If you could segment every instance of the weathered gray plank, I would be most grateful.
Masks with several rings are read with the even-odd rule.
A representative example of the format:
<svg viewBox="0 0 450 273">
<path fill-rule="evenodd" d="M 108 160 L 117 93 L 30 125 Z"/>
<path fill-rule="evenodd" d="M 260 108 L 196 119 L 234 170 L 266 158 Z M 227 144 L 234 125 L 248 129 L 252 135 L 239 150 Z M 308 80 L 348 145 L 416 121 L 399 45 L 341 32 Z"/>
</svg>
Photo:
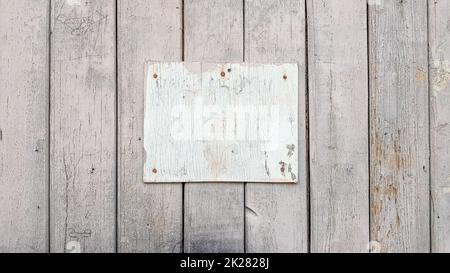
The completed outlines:
<svg viewBox="0 0 450 273">
<path fill-rule="evenodd" d="M 48 252 L 48 145 L 49 139 L 48 128 L 48 108 L 49 100 L 48 96 L 49 80 L 48 58 L 49 54 L 49 0 L 0 0 L 0 193 L 0 252 Z"/>
<path fill-rule="evenodd" d="M 184 248 L 185 252 L 244 252 L 244 184 L 210 184 L 185 184 L 185 198 L 184 202 L 185 208 Z M 243 60 L 243 2 L 239 0 L 212 1 L 208 0 L 192 0 L 184 2 L 185 10 L 185 57 L 187 61 L 222 61 L 239 62 Z"/>
<path fill-rule="evenodd" d="M 430 107 L 431 121 L 430 127 L 431 129 L 431 160 L 432 218 L 432 252 L 450 252 L 450 152 L 449 148 L 450 138 L 450 35 L 450 1 L 444 0 L 427 1 L 429 2 L 429 36 L 430 54 L 429 58 L 431 103 Z"/>
<path fill-rule="evenodd" d="M 336 0 L 307 0 L 308 20 L 308 37 L 309 74 L 310 152 L 311 217 L 311 252 L 367 252 L 369 239 L 368 119 L 367 40 L 366 0 L 350 0 L 346 1 Z"/>
<path fill-rule="evenodd" d="M 94 252 L 115 252 L 115 208 L 116 204 L 115 183 L 116 162 L 115 93 L 115 1 L 105 0 L 81 1 L 77 0 L 52 1 L 51 78 L 51 195 L 51 252 L 71 251 Z"/>
<path fill-rule="evenodd" d="M 430 248 L 429 205 L 429 145 L 428 130 L 429 126 L 428 111 L 427 10 L 427 0 L 401 1 L 389 1 L 371 1 L 369 7 L 370 89 L 370 134 L 371 214 L 371 238 L 375 251 L 388 252 L 428 252 Z"/>
<path fill-rule="evenodd" d="M 305 1 L 290 0 L 286 1 L 282 0 L 269 1 L 257 0 L 245 0 L 245 28 L 246 32 L 245 45 L 245 61 L 269 63 L 292 62 L 298 63 L 299 68 L 298 89 L 299 95 L 298 106 L 299 110 L 298 121 L 298 143 L 295 148 L 298 155 L 298 181 L 296 185 L 272 185 L 246 184 L 246 252 L 306 252 L 308 248 L 307 178 L 307 165 L 306 110 L 306 57 L 305 40 L 306 36 Z"/>
<path fill-rule="evenodd" d="M 119 0 L 118 5 L 118 88 L 119 110 L 119 221 L 119 252 L 180 252 L 182 244 L 182 184 L 148 185 L 143 184 L 142 172 L 144 160 L 143 153 L 144 77 L 144 68 L 145 60 L 151 60 L 170 61 L 181 60 L 182 50 L 182 37 L 181 33 L 182 13 L 181 0 L 158 1 L 138 0 Z"/>
</svg>

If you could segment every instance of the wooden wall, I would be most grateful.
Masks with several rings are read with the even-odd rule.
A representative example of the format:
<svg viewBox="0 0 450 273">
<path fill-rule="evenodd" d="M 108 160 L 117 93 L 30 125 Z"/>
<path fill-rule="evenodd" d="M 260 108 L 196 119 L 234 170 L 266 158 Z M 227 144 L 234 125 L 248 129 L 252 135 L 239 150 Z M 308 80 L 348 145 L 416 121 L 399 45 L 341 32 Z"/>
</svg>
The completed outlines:
<svg viewBox="0 0 450 273">
<path fill-rule="evenodd" d="M 381 252 L 450 252 L 450 2 L 444 0 L 108 0 L 0 0 L 0 252 Z M 142 183 L 144 64 L 147 60 L 160 61 L 255 62 L 296 62 L 299 66 L 299 183 L 292 185 L 228 183 L 151 185 Z"/>
</svg>

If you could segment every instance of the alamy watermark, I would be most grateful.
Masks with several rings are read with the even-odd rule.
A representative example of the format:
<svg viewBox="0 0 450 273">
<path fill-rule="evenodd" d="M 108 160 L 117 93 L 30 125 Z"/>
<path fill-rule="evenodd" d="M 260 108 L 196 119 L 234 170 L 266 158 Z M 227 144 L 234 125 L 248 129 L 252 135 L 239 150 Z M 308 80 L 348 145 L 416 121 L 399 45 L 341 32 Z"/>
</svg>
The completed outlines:
<svg viewBox="0 0 450 273">
<path fill-rule="evenodd" d="M 205 104 L 202 98 L 195 100 L 192 105 L 177 105 L 172 107 L 171 112 L 171 118 L 173 122 L 170 126 L 171 137 L 176 141 L 244 141 L 249 142 L 253 141 L 264 144 L 264 150 L 276 150 L 279 142 L 280 118 L 280 105 L 223 105 Z"/>
</svg>

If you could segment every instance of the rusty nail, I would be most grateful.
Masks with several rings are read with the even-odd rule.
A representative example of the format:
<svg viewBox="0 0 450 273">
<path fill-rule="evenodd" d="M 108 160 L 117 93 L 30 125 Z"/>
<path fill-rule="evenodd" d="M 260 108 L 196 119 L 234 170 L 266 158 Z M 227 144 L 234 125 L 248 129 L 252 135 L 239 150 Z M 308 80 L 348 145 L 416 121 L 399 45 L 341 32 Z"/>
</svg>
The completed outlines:
<svg viewBox="0 0 450 273">
<path fill-rule="evenodd" d="M 284 75 L 283 78 L 285 80 L 287 80 L 287 75 Z"/>
<path fill-rule="evenodd" d="M 158 78 L 158 76 L 155 72 L 155 74 L 153 74 L 153 78 L 156 79 Z"/>
<path fill-rule="evenodd" d="M 220 75 L 222 76 L 220 77 L 225 77 L 225 75 L 226 75 L 224 71 L 222 71 Z"/>
<path fill-rule="evenodd" d="M 157 169 L 153 169 L 152 172 L 155 174 L 158 172 Z"/>
</svg>

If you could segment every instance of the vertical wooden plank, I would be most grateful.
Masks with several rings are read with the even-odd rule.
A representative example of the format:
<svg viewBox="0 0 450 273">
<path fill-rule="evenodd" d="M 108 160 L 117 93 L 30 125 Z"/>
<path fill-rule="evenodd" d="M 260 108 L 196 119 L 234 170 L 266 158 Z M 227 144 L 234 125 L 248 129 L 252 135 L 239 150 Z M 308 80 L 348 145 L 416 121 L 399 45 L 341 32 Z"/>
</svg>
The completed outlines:
<svg viewBox="0 0 450 273">
<path fill-rule="evenodd" d="M 401 1 L 378 1 L 369 2 L 370 82 L 370 101 L 371 161 L 371 239 L 376 246 L 376 251 L 387 252 L 428 252 L 430 248 L 429 203 L 429 145 L 428 84 L 427 21 L 427 0 Z"/>
<path fill-rule="evenodd" d="M 450 35 L 450 1 L 442 0 L 427 1 L 429 2 L 429 37 L 430 51 L 429 62 L 430 74 L 431 106 L 430 110 L 431 118 L 431 167 L 432 207 L 432 252 L 450 252 L 450 152 L 449 148 L 450 138 Z"/>
<path fill-rule="evenodd" d="M 244 252 L 244 185 L 240 183 L 236 184 L 185 184 L 185 199 L 184 203 L 185 209 L 184 248 L 185 252 Z M 243 58 L 243 0 L 224 0 L 220 1 L 200 0 L 185 1 L 185 60 L 190 61 L 220 61 L 241 62 Z"/>
<path fill-rule="evenodd" d="M 144 65 L 146 60 L 165 61 L 172 61 L 181 60 L 182 50 L 182 0 L 157 1 L 137 0 L 119 0 L 118 5 L 118 88 L 119 110 L 119 219 L 119 252 L 180 252 L 182 247 L 182 219 L 183 215 L 182 198 L 182 184 L 150 185 L 144 184 L 142 171 L 144 160 L 143 145 L 144 83 Z"/>
<path fill-rule="evenodd" d="M 253 0 L 245 0 L 245 57 L 247 62 L 273 63 L 287 62 L 299 64 L 299 142 L 296 146 L 296 151 L 299 155 L 298 180 L 296 185 L 252 184 L 246 184 L 246 252 L 308 252 L 308 246 L 307 176 L 307 158 L 306 151 L 307 145 L 306 126 L 306 57 L 305 40 L 306 36 L 305 1 L 290 0 L 286 1 L 278 0 L 271 1 Z"/>
<path fill-rule="evenodd" d="M 49 53 L 49 0 L 0 0 L 0 193 L 0 252 L 48 252 L 48 143 L 49 139 L 48 130 L 48 123 Z"/>
<path fill-rule="evenodd" d="M 115 1 L 105 0 L 82 1 L 78 0 L 52 0 L 51 79 L 51 222 L 51 252 L 73 251 L 90 252 L 115 252 L 115 247 L 116 165 L 115 88 Z"/>
<path fill-rule="evenodd" d="M 310 130 L 310 161 L 311 209 L 311 252 L 368 252 L 369 232 L 368 127 L 367 27 L 366 0 L 350 0 L 346 1 L 334 0 L 307 0 L 308 22 L 309 92 Z"/>
</svg>

